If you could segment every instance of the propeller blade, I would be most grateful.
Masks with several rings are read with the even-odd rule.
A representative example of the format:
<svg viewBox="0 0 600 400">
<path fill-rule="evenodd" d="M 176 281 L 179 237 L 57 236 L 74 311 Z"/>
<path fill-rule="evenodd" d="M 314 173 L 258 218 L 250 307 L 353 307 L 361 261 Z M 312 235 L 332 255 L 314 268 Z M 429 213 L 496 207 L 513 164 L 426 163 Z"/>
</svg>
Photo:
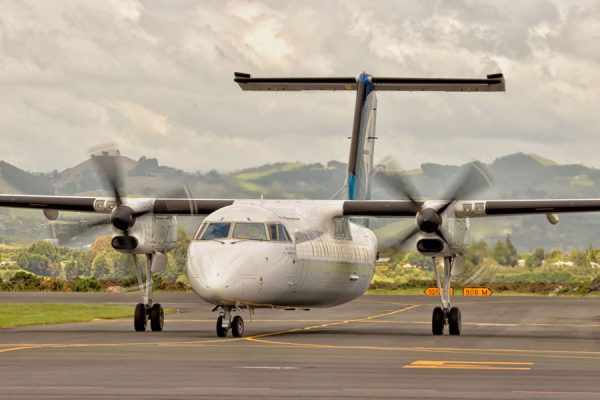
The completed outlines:
<svg viewBox="0 0 600 400">
<path fill-rule="evenodd" d="M 444 235 L 442 231 L 439 229 L 437 229 L 435 233 L 447 244 L 449 243 L 447 239 Z"/>
<path fill-rule="evenodd" d="M 462 175 L 453 186 L 453 188 L 445 197 L 447 200 L 442 207 L 438 208 L 438 212 L 443 213 L 454 201 L 466 199 L 480 191 L 491 187 L 493 182 L 491 177 L 485 170 L 480 163 L 473 162 L 466 165 L 464 173 Z"/>
<path fill-rule="evenodd" d="M 413 238 L 413 237 L 421 232 L 418 226 L 415 225 L 414 227 L 407 231 L 397 240 L 392 243 L 389 247 L 399 247 L 403 246 Z"/>
<path fill-rule="evenodd" d="M 394 196 L 408 199 L 413 204 L 416 212 L 420 207 L 420 203 L 415 199 L 420 197 L 416 189 L 406 178 L 406 177 L 398 173 L 391 175 L 379 172 L 378 177 L 383 182 L 386 187 L 392 191 Z M 386 170 L 396 171 L 400 171 L 396 162 L 390 159 L 386 159 L 383 164 L 386 165 Z"/>
<path fill-rule="evenodd" d="M 95 221 L 90 222 L 85 225 L 85 229 L 90 229 L 98 226 L 105 225 L 110 225 L 111 223 L 110 217 L 104 217 L 106 218 L 102 218 Z"/>
<path fill-rule="evenodd" d="M 123 182 L 123 174 L 122 169 L 119 163 L 119 156 L 107 155 L 95 155 L 93 159 L 99 172 L 99 176 L 105 180 L 114 196 L 118 206 L 122 205 L 122 198 L 124 197 Z"/>
</svg>

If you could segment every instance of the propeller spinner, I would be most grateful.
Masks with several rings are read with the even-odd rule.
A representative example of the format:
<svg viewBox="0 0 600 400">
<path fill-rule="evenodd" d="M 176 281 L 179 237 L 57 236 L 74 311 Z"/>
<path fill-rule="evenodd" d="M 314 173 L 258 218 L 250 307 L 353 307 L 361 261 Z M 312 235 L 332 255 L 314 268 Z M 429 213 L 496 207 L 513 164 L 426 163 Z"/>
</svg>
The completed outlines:
<svg viewBox="0 0 600 400">
<path fill-rule="evenodd" d="M 491 178 L 479 163 L 472 162 L 464 166 L 465 171 L 446 196 L 446 200 L 432 204 L 432 202 L 421 202 L 416 200 L 419 196 L 416 190 L 404 177 L 400 175 L 393 177 L 386 175 L 381 175 L 381 177 L 389 188 L 393 190 L 395 194 L 408 199 L 413 206 L 416 213 L 415 226 L 408 232 L 403 235 L 394 245 L 403 245 L 416 235 L 421 233 L 430 234 L 437 234 L 445 244 L 449 242 L 442 230 L 444 212 L 455 202 L 466 198 L 483 189 L 490 187 L 492 183 Z M 437 244 L 433 243 L 425 243 L 429 246 L 427 252 L 436 249 L 440 252 L 444 245 L 433 238 Z"/>
</svg>

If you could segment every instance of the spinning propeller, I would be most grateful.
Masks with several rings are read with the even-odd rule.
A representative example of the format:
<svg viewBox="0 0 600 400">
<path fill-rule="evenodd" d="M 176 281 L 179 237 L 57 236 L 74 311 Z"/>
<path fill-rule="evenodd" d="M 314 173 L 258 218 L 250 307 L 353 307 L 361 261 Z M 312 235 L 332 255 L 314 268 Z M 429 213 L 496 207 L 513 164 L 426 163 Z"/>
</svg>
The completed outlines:
<svg viewBox="0 0 600 400">
<path fill-rule="evenodd" d="M 444 212 L 457 200 L 462 200 L 469 197 L 479 191 L 491 186 L 492 182 L 491 178 L 478 163 L 473 162 L 464 166 L 464 172 L 445 197 L 446 199 L 433 206 L 434 201 L 430 203 L 416 200 L 419 196 L 417 190 L 401 175 L 392 176 L 386 175 L 379 175 L 384 182 L 397 196 L 406 198 L 410 201 L 416 214 L 416 223 L 414 227 L 403 235 L 394 245 L 402 245 L 420 233 L 435 234 L 439 236 L 444 242 L 448 243 L 448 239 L 441 230 Z"/>
<path fill-rule="evenodd" d="M 110 218 L 110 222 L 114 227 L 123 232 L 123 236 L 128 237 L 130 228 L 135 224 L 136 218 L 140 217 L 152 211 L 151 209 L 136 211 L 123 203 L 124 192 L 123 187 L 123 173 L 118 161 L 118 157 L 109 155 L 94 156 L 94 158 L 99 174 L 104 178 L 114 196 L 116 202 L 116 206 L 111 213 Z"/>
</svg>

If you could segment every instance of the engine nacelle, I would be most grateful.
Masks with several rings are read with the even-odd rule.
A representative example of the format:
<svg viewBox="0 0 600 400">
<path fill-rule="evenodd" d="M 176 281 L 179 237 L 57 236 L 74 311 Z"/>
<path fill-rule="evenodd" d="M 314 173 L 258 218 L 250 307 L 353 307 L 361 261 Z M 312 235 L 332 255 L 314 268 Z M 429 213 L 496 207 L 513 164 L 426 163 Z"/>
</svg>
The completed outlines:
<svg viewBox="0 0 600 400">
<path fill-rule="evenodd" d="M 435 256 L 439 255 L 444 252 L 445 246 L 445 242 L 441 238 L 433 237 L 423 237 L 418 240 L 416 244 L 416 248 L 422 255 L 427 256 Z"/>
<path fill-rule="evenodd" d="M 164 253 L 174 248 L 177 241 L 177 222 L 175 216 L 157 216 L 150 213 L 136 218 L 135 222 L 129 230 L 127 237 L 123 231 L 113 227 L 113 234 L 112 245 L 117 251 L 128 254 L 149 254 L 158 252 Z"/>
</svg>

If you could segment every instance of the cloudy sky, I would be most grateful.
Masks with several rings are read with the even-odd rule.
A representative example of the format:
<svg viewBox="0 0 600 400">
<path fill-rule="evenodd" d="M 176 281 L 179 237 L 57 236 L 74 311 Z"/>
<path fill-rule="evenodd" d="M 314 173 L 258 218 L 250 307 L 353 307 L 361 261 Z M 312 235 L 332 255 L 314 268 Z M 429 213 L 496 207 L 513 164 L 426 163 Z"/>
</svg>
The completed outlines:
<svg viewBox="0 0 600 400">
<path fill-rule="evenodd" d="M 502 71 L 507 79 L 507 93 L 379 93 L 377 160 L 392 155 L 408 168 L 424 162 L 461 163 L 476 159 L 487 161 L 516 151 L 533 152 L 563 163 L 581 163 L 600 167 L 600 1 L 332 1 L 174 1 L 99 0 L 95 1 L 0 1 L 0 159 L 32 171 L 61 170 L 85 159 L 91 147 L 115 142 L 125 155 L 158 157 L 161 163 L 191 171 L 230 170 L 277 161 L 327 162 L 332 159 L 346 161 L 354 102 L 352 92 L 304 92 L 284 93 L 242 92 L 232 80 L 234 70 L 261 76 L 356 76 L 363 70 L 378 76 L 435 77 L 479 77 Z"/>
</svg>

